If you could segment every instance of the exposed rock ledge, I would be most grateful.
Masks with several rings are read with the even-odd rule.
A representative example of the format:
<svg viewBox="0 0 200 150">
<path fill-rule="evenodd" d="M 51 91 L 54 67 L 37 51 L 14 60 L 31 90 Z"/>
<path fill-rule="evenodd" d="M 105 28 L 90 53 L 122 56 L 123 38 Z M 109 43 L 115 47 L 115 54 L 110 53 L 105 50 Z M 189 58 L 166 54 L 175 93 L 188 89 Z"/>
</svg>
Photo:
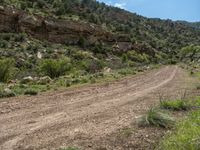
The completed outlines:
<svg viewBox="0 0 200 150">
<path fill-rule="evenodd" d="M 75 44 L 79 41 L 80 37 L 83 37 L 89 41 L 89 44 L 93 44 L 97 41 L 101 41 L 107 44 L 112 45 L 118 45 L 118 50 L 122 50 L 124 51 L 129 50 L 133 47 L 128 36 L 126 35 L 116 35 L 104 30 L 99 26 L 92 24 L 69 20 L 62 20 L 51 18 L 45 18 L 40 16 L 34 15 L 30 15 L 24 11 L 18 10 L 11 8 L 5 8 L 1 6 L 0 7 L 0 32 L 24 32 L 36 38 L 41 40 L 45 39 L 51 42 L 60 43 Z"/>
</svg>

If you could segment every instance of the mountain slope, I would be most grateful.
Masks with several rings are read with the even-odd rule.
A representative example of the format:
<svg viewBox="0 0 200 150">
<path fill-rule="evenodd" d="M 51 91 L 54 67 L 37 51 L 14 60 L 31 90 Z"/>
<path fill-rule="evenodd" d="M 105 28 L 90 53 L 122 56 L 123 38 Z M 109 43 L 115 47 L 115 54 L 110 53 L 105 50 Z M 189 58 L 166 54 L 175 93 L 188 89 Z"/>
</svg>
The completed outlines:
<svg viewBox="0 0 200 150">
<path fill-rule="evenodd" d="M 158 64 L 175 63 L 179 57 L 179 51 L 184 47 L 190 45 L 198 45 L 200 42 L 200 30 L 180 22 L 174 22 L 170 20 L 150 19 L 115 7 L 107 6 L 103 3 L 92 0 L 31 0 L 0 0 L 0 40 L 0 47 L 1 59 L 9 58 L 14 59 L 15 70 L 18 72 L 16 78 L 21 78 L 29 75 L 33 76 L 50 75 L 45 72 L 41 73 L 40 68 L 45 59 L 49 64 L 49 59 L 54 62 L 62 58 L 69 60 L 69 69 L 63 71 L 60 75 L 73 74 L 85 75 L 91 73 L 101 72 L 106 67 L 114 70 L 128 68 L 138 68 L 152 64 Z"/>
<path fill-rule="evenodd" d="M 62 20 L 71 20 L 67 22 L 59 22 L 58 20 L 54 21 L 59 25 L 72 23 L 72 26 L 76 27 L 73 23 L 72 19 L 79 23 L 76 26 L 81 27 L 88 26 L 90 29 L 93 26 L 85 25 L 85 22 L 96 24 L 95 28 L 100 30 L 99 32 L 103 33 L 103 29 L 108 32 L 116 34 L 126 34 L 129 39 L 124 41 L 134 43 L 139 43 L 147 49 L 152 50 L 150 49 L 158 50 L 164 52 L 169 52 L 173 51 L 175 52 L 182 47 L 191 44 L 195 44 L 199 43 L 200 39 L 200 31 L 188 26 L 178 22 L 173 22 L 169 20 L 150 19 L 140 16 L 131 13 L 121 9 L 107 6 L 105 4 L 90 0 L 75 1 L 69 0 L 63 0 L 59 1 L 51 0 L 42 0 L 32 1 L 19 0 L 15 1 L 6 1 L 2 4 L 7 5 L 12 5 L 20 9 L 26 10 L 30 14 L 35 14 L 49 18 L 49 17 L 58 18 Z M 95 34 L 96 32 L 91 31 L 89 34 L 94 34 L 94 37 L 98 37 L 100 36 Z M 111 41 L 117 41 L 121 41 L 118 39 L 111 39 Z M 102 39 L 97 39 L 97 41 L 105 41 Z M 87 41 L 91 42 L 89 37 Z M 83 37 L 87 38 L 87 34 Z"/>
<path fill-rule="evenodd" d="M 177 22 L 182 23 L 188 26 L 198 29 L 200 29 L 200 22 L 191 22 L 183 21 L 179 21 Z"/>
</svg>

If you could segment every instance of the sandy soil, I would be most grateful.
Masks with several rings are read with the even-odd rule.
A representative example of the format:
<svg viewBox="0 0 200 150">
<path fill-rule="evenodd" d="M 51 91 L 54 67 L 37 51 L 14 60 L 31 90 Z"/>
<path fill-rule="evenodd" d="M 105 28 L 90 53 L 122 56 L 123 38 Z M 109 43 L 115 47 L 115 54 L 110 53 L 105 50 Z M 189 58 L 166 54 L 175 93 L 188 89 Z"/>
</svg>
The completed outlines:
<svg viewBox="0 0 200 150">
<path fill-rule="evenodd" d="M 51 150 L 58 149 L 62 147 L 75 146 L 83 150 L 88 149 L 105 149 L 121 149 L 150 149 L 153 142 L 148 142 L 149 136 L 156 137 L 155 134 L 159 134 L 159 129 L 151 131 L 152 129 L 138 129 L 135 121 L 139 116 L 143 114 L 151 107 L 159 103 L 158 93 L 170 93 L 177 94 L 181 89 L 189 88 L 192 81 L 187 73 L 176 66 L 168 66 L 157 69 L 125 79 L 116 82 L 99 85 L 94 85 L 62 91 L 49 92 L 33 97 L 23 96 L 7 99 L 0 100 L 0 150 L 41 150 Z M 120 130 L 130 126 L 135 129 L 133 135 L 125 141 L 117 139 Z"/>
</svg>

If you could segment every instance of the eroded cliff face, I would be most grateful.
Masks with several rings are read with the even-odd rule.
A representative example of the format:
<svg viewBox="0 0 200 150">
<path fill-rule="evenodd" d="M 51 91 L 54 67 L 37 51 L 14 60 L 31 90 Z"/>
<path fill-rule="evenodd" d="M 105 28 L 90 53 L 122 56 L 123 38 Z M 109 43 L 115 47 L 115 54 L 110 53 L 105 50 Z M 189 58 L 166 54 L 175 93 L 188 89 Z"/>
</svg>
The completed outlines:
<svg viewBox="0 0 200 150">
<path fill-rule="evenodd" d="M 76 44 L 79 42 L 80 38 L 81 37 L 85 38 L 88 42 L 89 45 L 95 44 L 95 43 L 100 41 L 112 46 L 117 44 L 118 45 L 116 49 L 117 50 L 121 50 L 126 51 L 132 49 L 132 44 L 128 35 L 116 35 L 102 29 L 101 26 L 96 25 L 77 21 L 67 20 L 62 20 L 51 18 L 45 18 L 40 16 L 34 15 L 30 15 L 27 13 L 23 11 L 14 9 L 15 8 L 5 8 L 1 6 L 0 9 L 0 32 L 23 32 L 34 37 L 35 38 L 42 40 L 47 40 L 51 42 L 57 43 L 68 44 Z"/>
<path fill-rule="evenodd" d="M 57 43 L 73 45 L 77 45 L 82 37 L 87 40 L 86 44 L 90 46 L 95 44 L 101 42 L 111 47 L 115 52 L 119 53 L 123 53 L 130 50 L 135 50 L 140 53 L 146 53 L 152 56 L 155 55 L 155 50 L 144 45 L 139 43 L 132 43 L 128 35 L 118 34 L 114 34 L 110 32 L 106 31 L 100 26 L 93 24 L 78 21 L 66 20 L 61 20 L 53 18 L 47 18 L 36 15 L 31 15 L 23 11 L 8 7 L 6 8 L 0 6 L 0 32 L 22 32 L 40 40 L 46 40 L 50 42 Z"/>
</svg>

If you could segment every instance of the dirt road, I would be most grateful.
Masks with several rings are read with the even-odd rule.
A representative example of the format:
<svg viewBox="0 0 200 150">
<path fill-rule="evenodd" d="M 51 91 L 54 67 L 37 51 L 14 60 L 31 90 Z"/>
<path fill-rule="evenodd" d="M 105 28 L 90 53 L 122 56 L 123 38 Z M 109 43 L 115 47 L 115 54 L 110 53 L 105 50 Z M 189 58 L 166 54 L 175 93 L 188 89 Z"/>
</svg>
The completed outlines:
<svg viewBox="0 0 200 150">
<path fill-rule="evenodd" d="M 149 108 L 157 103 L 156 93 L 159 91 L 168 92 L 174 92 L 180 88 L 183 88 L 189 84 L 188 76 L 185 72 L 176 66 L 168 66 L 155 70 L 151 71 L 113 83 L 100 85 L 93 85 L 86 87 L 77 88 L 72 90 L 51 92 L 32 97 L 23 96 L 9 99 L 0 100 L 0 150 L 20 150 L 59 149 L 60 147 L 75 146 L 85 149 L 97 149 L 98 145 L 94 144 L 99 140 L 102 145 L 102 139 L 120 129 L 130 125 L 137 117 L 146 112 Z"/>
</svg>

